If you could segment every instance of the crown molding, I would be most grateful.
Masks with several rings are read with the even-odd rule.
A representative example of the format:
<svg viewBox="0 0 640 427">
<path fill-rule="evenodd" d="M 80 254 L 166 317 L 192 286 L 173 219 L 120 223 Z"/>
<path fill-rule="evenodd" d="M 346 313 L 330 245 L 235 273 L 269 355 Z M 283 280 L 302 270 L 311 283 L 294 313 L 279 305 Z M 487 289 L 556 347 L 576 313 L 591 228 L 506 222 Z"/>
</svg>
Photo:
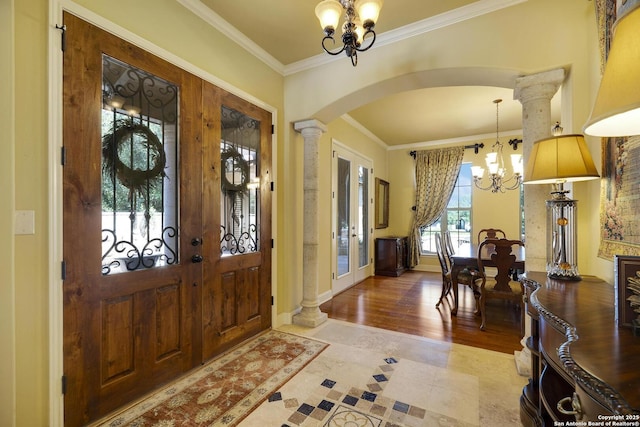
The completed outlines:
<svg viewBox="0 0 640 427">
<path fill-rule="evenodd" d="M 382 140 L 363 125 L 348 114 L 343 114 L 341 117 L 344 121 L 375 142 L 379 145 L 386 150 L 389 150 L 389 146 Z"/>
<path fill-rule="evenodd" d="M 381 34 L 377 35 L 375 44 L 371 47 L 370 51 L 386 45 L 397 43 L 409 38 L 426 33 L 474 18 L 528 1 L 529 0 L 481 0 L 474 3 L 431 17 L 413 23 Z M 293 74 L 338 60 L 343 59 L 342 57 L 321 54 L 284 66 L 284 76 Z"/>
<path fill-rule="evenodd" d="M 447 139 L 427 141 L 398 145 L 392 146 L 388 148 L 389 151 L 411 149 L 429 148 L 436 146 L 445 146 L 464 143 L 474 142 L 480 142 L 480 140 L 489 140 L 493 138 L 495 139 L 495 133 L 489 133 L 485 134 L 481 134 Z M 501 138 L 506 136 L 521 137 L 523 133 L 523 129 L 513 130 L 499 133 Z"/>
<path fill-rule="evenodd" d="M 199 0 L 175 0 L 180 4 L 202 19 L 210 25 L 228 37 L 277 72 L 284 76 L 315 68 L 343 58 L 324 54 L 319 54 L 303 60 L 284 65 Z M 529 0 L 480 0 L 473 3 L 390 31 L 377 35 L 376 42 L 372 49 L 399 42 L 406 39 L 496 11 L 522 3 Z"/>
<path fill-rule="evenodd" d="M 233 26 L 227 21 L 213 11 L 199 0 L 175 0 L 180 4 L 202 19 L 214 28 L 222 33 L 229 38 L 277 72 L 284 76 L 285 70 L 284 65 Z"/>
</svg>

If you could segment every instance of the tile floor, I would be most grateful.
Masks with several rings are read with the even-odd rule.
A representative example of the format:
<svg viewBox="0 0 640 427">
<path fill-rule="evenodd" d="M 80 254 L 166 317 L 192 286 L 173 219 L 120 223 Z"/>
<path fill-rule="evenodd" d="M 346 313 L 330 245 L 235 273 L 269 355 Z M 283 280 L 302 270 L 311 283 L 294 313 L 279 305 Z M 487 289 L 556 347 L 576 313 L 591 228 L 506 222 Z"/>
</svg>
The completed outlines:
<svg viewBox="0 0 640 427">
<path fill-rule="evenodd" d="M 528 379 L 517 374 L 514 356 L 506 354 L 373 328 L 330 319 L 314 329 L 285 324 L 280 330 L 313 338 L 330 343 L 329 347 L 239 424 L 242 427 L 269 427 L 324 426 L 328 427 L 357 426 L 387 427 L 398 426 L 520 426 L 519 413 L 519 397 Z"/>
</svg>

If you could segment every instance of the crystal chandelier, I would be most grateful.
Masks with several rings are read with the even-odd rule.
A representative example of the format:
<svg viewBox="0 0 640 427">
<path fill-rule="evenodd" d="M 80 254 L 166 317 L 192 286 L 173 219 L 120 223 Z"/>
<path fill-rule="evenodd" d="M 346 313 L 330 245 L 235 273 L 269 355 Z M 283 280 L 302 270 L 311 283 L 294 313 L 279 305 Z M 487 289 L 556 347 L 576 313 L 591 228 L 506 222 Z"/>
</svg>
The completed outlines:
<svg viewBox="0 0 640 427">
<path fill-rule="evenodd" d="M 357 66 L 357 52 L 362 52 L 371 48 L 375 41 L 377 34 L 373 31 L 384 0 L 323 0 L 316 6 L 315 11 L 325 35 L 322 41 L 322 47 L 329 55 L 337 55 L 344 51 L 351 60 L 353 66 Z M 345 15 L 342 38 L 343 46 L 336 50 L 329 50 L 326 44 L 329 39 L 335 45 L 334 35 L 339 22 L 340 16 L 344 9 Z M 363 47 L 364 38 L 369 38 L 367 46 Z"/>
<path fill-rule="evenodd" d="M 499 140 L 499 105 L 503 99 L 497 99 L 493 101 L 496 105 L 496 141 L 492 147 L 492 151 L 486 155 L 486 163 L 488 171 L 488 182 L 483 182 L 484 168 L 480 166 L 472 166 L 471 168 L 474 182 L 477 187 L 482 190 L 490 190 L 494 193 L 500 192 L 504 193 L 507 190 L 513 190 L 519 188 L 523 178 L 522 175 L 523 168 L 522 161 L 522 155 L 518 154 L 511 154 L 511 159 L 513 175 L 507 178 L 503 155 L 503 145 Z M 517 149 L 517 142 L 513 147 Z"/>
</svg>

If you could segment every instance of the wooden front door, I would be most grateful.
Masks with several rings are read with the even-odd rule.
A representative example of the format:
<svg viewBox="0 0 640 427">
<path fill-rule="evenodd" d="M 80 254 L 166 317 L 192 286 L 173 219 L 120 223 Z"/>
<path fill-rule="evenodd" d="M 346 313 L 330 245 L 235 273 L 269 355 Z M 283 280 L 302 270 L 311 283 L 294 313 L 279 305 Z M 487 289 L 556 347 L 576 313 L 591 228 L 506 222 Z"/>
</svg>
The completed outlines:
<svg viewBox="0 0 640 427">
<path fill-rule="evenodd" d="M 203 263 L 203 354 L 206 359 L 271 326 L 271 185 L 272 181 L 271 160 L 271 114 L 207 83 L 203 89 L 205 134 L 204 170 L 209 177 L 204 180 L 203 202 L 205 214 L 203 218 L 205 259 Z"/>
<path fill-rule="evenodd" d="M 63 180 L 64 324 L 65 425 L 82 425 L 99 418 L 166 383 L 252 335 L 270 327 L 270 239 L 270 114 L 246 103 L 195 76 L 65 12 L 66 38 L 63 91 Z M 225 125 L 238 128 L 234 134 L 225 135 Z M 233 226 L 230 238 L 223 228 Z"/>
</svg>

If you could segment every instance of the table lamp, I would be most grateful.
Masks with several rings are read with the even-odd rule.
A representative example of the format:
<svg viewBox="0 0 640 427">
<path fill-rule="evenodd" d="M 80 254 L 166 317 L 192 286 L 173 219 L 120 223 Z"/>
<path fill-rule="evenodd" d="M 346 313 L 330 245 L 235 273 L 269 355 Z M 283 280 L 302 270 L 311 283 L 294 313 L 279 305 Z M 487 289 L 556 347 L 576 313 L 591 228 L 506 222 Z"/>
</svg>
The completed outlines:
<svg viewBox="0 0 640 427">
<path fill-rule="evenodd" d="M 546 263 L 547 277 L 564 280 L 580 280 L 577 265 L 577 200 L 573 200 L 566 197 L 568 191 L 564 190 L 564 183 L 569 182 L 581 181 L 600 178 L 583 136 L 575 134 L 555 136 L 535 142 L 526 165 L 524 176 L 524 184 L 554 184 L 551 200 L 546 201 L 547 213 L 547 252 Z"/>
<path fill-rule="evenodd" d="M 640 0 L 627 0 L 619 3 L 617 20 L 614 24 L 612 41 L 596 100 L 591 115 L 584 128 L 585 134 L 606 137 L 640 135 L 640 86 L 637 81 L 640 73 Z"/>
</svg>

